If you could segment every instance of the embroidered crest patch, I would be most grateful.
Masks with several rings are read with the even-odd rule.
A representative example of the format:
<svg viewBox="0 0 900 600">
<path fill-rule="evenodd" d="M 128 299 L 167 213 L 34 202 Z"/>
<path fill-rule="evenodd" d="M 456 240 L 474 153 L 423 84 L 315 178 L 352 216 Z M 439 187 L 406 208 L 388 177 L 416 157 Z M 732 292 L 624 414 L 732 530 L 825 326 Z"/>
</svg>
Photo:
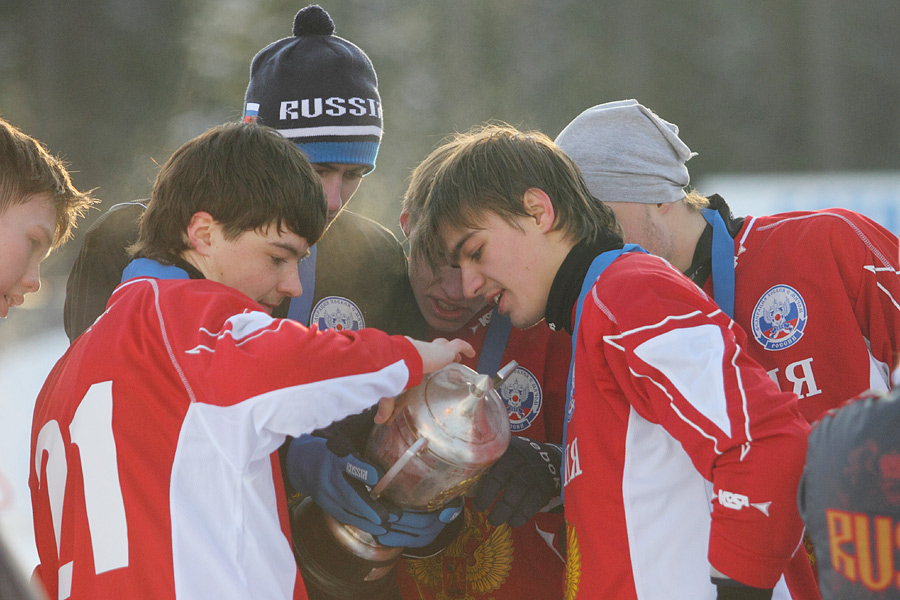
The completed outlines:
<svg viewBox="0 0 900 600">
<path fill-rule="evenodd" d="M 526 429 L 534 422 L 540 411 L 542 403 L 542 389 L 536 377 L 528 370 L 519 365 L 500 387 L 499 392 L 505 404 L 509 415 L 511 430 L 516 433 Z"/>
<path fill-rule="evenodd" d="M 329 296 L 319 301 L 313 309 L 310 318 L 310 324 L 317 324 L 320 331 L 329 329 L 357 331 L 365 327 L 363 315 L 358 306 L 348 299 L 337 296 Z"/>
<path fill-rule="evenodd" d="M 762 295 L 755 307 L 752 314 L 752 332 L 754 337 L 766 350 L 775 351 L 784 349 L 793 345 L 802 337 L 808 318 L 806 304 L 803 298 L 794 288 L 783 284 L 774 286 Z"/>
</svg>

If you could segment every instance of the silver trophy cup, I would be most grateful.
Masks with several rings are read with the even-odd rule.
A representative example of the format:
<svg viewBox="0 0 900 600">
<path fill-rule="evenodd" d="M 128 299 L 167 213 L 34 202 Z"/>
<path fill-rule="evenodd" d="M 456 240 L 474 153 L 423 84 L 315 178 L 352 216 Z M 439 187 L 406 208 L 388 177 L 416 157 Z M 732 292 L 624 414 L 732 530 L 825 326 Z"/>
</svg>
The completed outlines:
<svg viewBox="0 0 900 600">
<path fill-rule="evenodd" d="M 366 449 L 366 458 L 386 473 L 371 490 L 373 497 L 383 497 L 401 508 L 428 511 L 437 510 L 469 492 L 483 474 L 502 456 L 509 444 L 510 428 L 507 410 L 497 390 L 500 384 L 518 365 L 513 361 L 502 368 L 493 379 L 457 363 L 453 363 L 429 376 L 419 385 L 398 396 L 393 414 L 387 423 L 373 426 Z M 367 532 L 336 520 L 308 502 L 305 511 L 295 515 L 295 526 L 310 529 L 294 536 L 298 558 L 311 598 L 385 598 L 389 584 L 385 579 L 403 552 L 403 548 L 382 546 Z"/>
</svg>

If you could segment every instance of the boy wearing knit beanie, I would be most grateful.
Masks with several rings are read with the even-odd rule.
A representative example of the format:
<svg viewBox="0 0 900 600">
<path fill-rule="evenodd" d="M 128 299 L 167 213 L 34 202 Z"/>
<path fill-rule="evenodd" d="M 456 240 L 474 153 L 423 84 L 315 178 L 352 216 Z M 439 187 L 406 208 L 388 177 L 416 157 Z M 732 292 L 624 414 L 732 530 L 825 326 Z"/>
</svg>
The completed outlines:
<svg viewBox="0 0 900 600">
<path fill-rule="evenodd" d="M 293 25 L 293 35 L 268 45 L 253 58 L 244 107 L 244 121 L 273 127 L 305 152 L 322 181 L 328 202 L 329 230 L 300 267 L 304 295 L 280 306 L 275 313 L 324 329 L 358 329 L 371 326 L 391 333 L 414 334 L 423 329 L 408 283 L 404 251 L 394 235 L 385 227 L 343 208 L 358 188 L 364 175 L 373 171 L 382 133 L 382 112 L 375 71 L 364 51 L 334 34 L 334 23 L 323 9 L 313 4 L 297 12 Z M 103 311 L 114 287 L 137 272 L 125 270 L 132 258 L 126 250 L 136 240 L 143 201 L 114 205 L 89 229 L 68 280 L 64 317 L 67 336 L 74 341 Z"/>
<path fill-rule="evenodd" d="M 334 219 L 359 186 L 362 177 L 373 170 L 382 135 L 382 113 L 376 73 L 367 55 L 356 45 L 334 34 L 335 27 L 330 15 L 314 4 L 298 12 L 293 23 L 293 35 L 275 42 L 258 52 L 251 63 L 250 80 L 245 96 L 244 122 L 259 122 L 276 129 L 285 137 L 295 142 L 314 164 L 323 165 L 318 169 L 328 196 L 329 219 Z"/>
<path fill-rule="evenodd" d="M 685 163 L 695 155 L 678 136 L 679 129 L 633 99 L 596 105 L 580 114 L 559 135 L 555 141 L 579 166 L 592 195 L 612 209 L 622 224 L 626 240 L 664 258 L 715 297 L 720 307 L 749 333 L 748 353 L 767 369 L 783 390 L 800 394 L 800 411 L 809 421 L 868 389 L 886 390 L 900 347 L 900 285 L 897 237 L 865 216 L 845 209 L 794 212 L 766 216 L 734 218 L 726 201 L 716 194 L 707 198 L 687 188 L 690 180 Z"/>
<path fill-rule="evenodd" d="M 865 390 L 888 391 L 890 366 L 895 364 L 900 348 L 900 285 L 897 237 L 859 213 L 843 209 L 795 212 L 756 217 L 734 218 L 726 201 L 716 194 L 706 197 L 687 189 L 690 179 L 685 163 L 695 155 L 679 137 L 679 129 L 633 99 L 601 104 L 581 112 L 557 137 L 556 142 L 578 165 L 592 195 L 612 209 L 622 224 L 626 240 L 664 258 L 709 293 L 724 312 L 749 334 L 745 349 L 784 390 L 798 395 L 800 412 L 809 423 Z M 809 571 L 806 553 L 799 551 L 786 577 L 795 597 L 817 597 L 813 579 L 797 575 Z"/>
</svg>

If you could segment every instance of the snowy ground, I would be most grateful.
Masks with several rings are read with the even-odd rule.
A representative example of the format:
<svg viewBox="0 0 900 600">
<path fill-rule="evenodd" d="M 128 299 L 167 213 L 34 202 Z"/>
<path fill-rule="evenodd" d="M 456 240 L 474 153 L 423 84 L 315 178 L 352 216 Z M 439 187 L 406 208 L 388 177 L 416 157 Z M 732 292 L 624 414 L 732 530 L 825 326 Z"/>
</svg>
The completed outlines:
<svg viewBox="0 0 900 600">
<path fill-rule="evenodd" d="M 0 347 L 0 532 L 7 548 L 19 562 L 24 572 L 29 575 L 38 560 L 33 538 L 31 507 L 27 482 L 31 424 L 34 402 L 49 371 L 69 345 L 61 326 Z M 9 326 L 17 316 L 11 315 Z"/>
</svg>

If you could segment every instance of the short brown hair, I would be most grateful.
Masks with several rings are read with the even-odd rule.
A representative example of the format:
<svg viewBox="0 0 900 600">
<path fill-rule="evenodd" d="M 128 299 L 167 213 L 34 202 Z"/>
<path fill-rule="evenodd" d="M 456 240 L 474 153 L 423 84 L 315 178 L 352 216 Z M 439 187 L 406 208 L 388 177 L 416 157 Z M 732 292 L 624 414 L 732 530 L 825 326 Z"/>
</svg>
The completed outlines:
<svg viewBox="0 0 900 600">
<path fill-rule="evenodd" d="M 56 223 L 52 247 L 56 248 L 71 237 L 77 221 L 96 200 L 92 198 L 90 192 L 81 192 L 75 188 L 65 165 L 60 159 L 50 154 L 42 144 L 0 117 L 0 214 L 15 205 L 25 202 L 31 197 L 38 194 L 48 194 L 56 209 Z"/>
<path fill-rule="evenodd" d="M 420 211 L 415 246 L 430 264 L 435 265 L 446 256 L 442 233 L 446 229 L 462 229 L 477 228 L 484 213 L 492 211 L 514 225 L 518 217 L 527 216 L 522 199 L 526 191 L 533 188 L 541 189 L 551 198 L 555 211 L 554 230 L 562 231 L 575 242 L 597 240 L 602 229 L 621 235 L 621 229 L 613 212 L 590 194 L 577 166 L 548 136 L 536 131 L 523 132 L 505 124 L 486 124 L 461 134 L 437 149 L 422 163 L 435 172 L 428 195 Z M 437 168 L 431 160 L 436 155 L 445 155 Z M 415 171 L 412 180 L 416 181 Z"/>
<path fill-rule="evenodd" d="M 161 168 L 156 178 L 148 207 L 142 217 L 138 242 L 130 249 L 133 254 L 169 263 L 191 247 L 186 232 L 193 215 L 201 210 L 207 212 L 223 226 L 223 233 L 227 239 L 235 239 L 246 231 L 259 230 L 273 223 L 281 231 L 288 230 L 304 238 L 311 245 L 319 240 L 327 225 L 327 203 L 321 181 L 302 151 L 272 128 L 250 123 L 230 123 L 215 127 L 182 145 Z"/>
<path fill-rule="evenodd" d="M 455 140 L 451 140 L 438 147 L 421 162 L 412 172 L 407 189 L 404 195 L 402 205 L 402 211 L 407 213 L 410 231 L 415 228 L 421 217 L 436 174 L 443 163 L 453 152 L 458 144 Z"/>
</svg>

